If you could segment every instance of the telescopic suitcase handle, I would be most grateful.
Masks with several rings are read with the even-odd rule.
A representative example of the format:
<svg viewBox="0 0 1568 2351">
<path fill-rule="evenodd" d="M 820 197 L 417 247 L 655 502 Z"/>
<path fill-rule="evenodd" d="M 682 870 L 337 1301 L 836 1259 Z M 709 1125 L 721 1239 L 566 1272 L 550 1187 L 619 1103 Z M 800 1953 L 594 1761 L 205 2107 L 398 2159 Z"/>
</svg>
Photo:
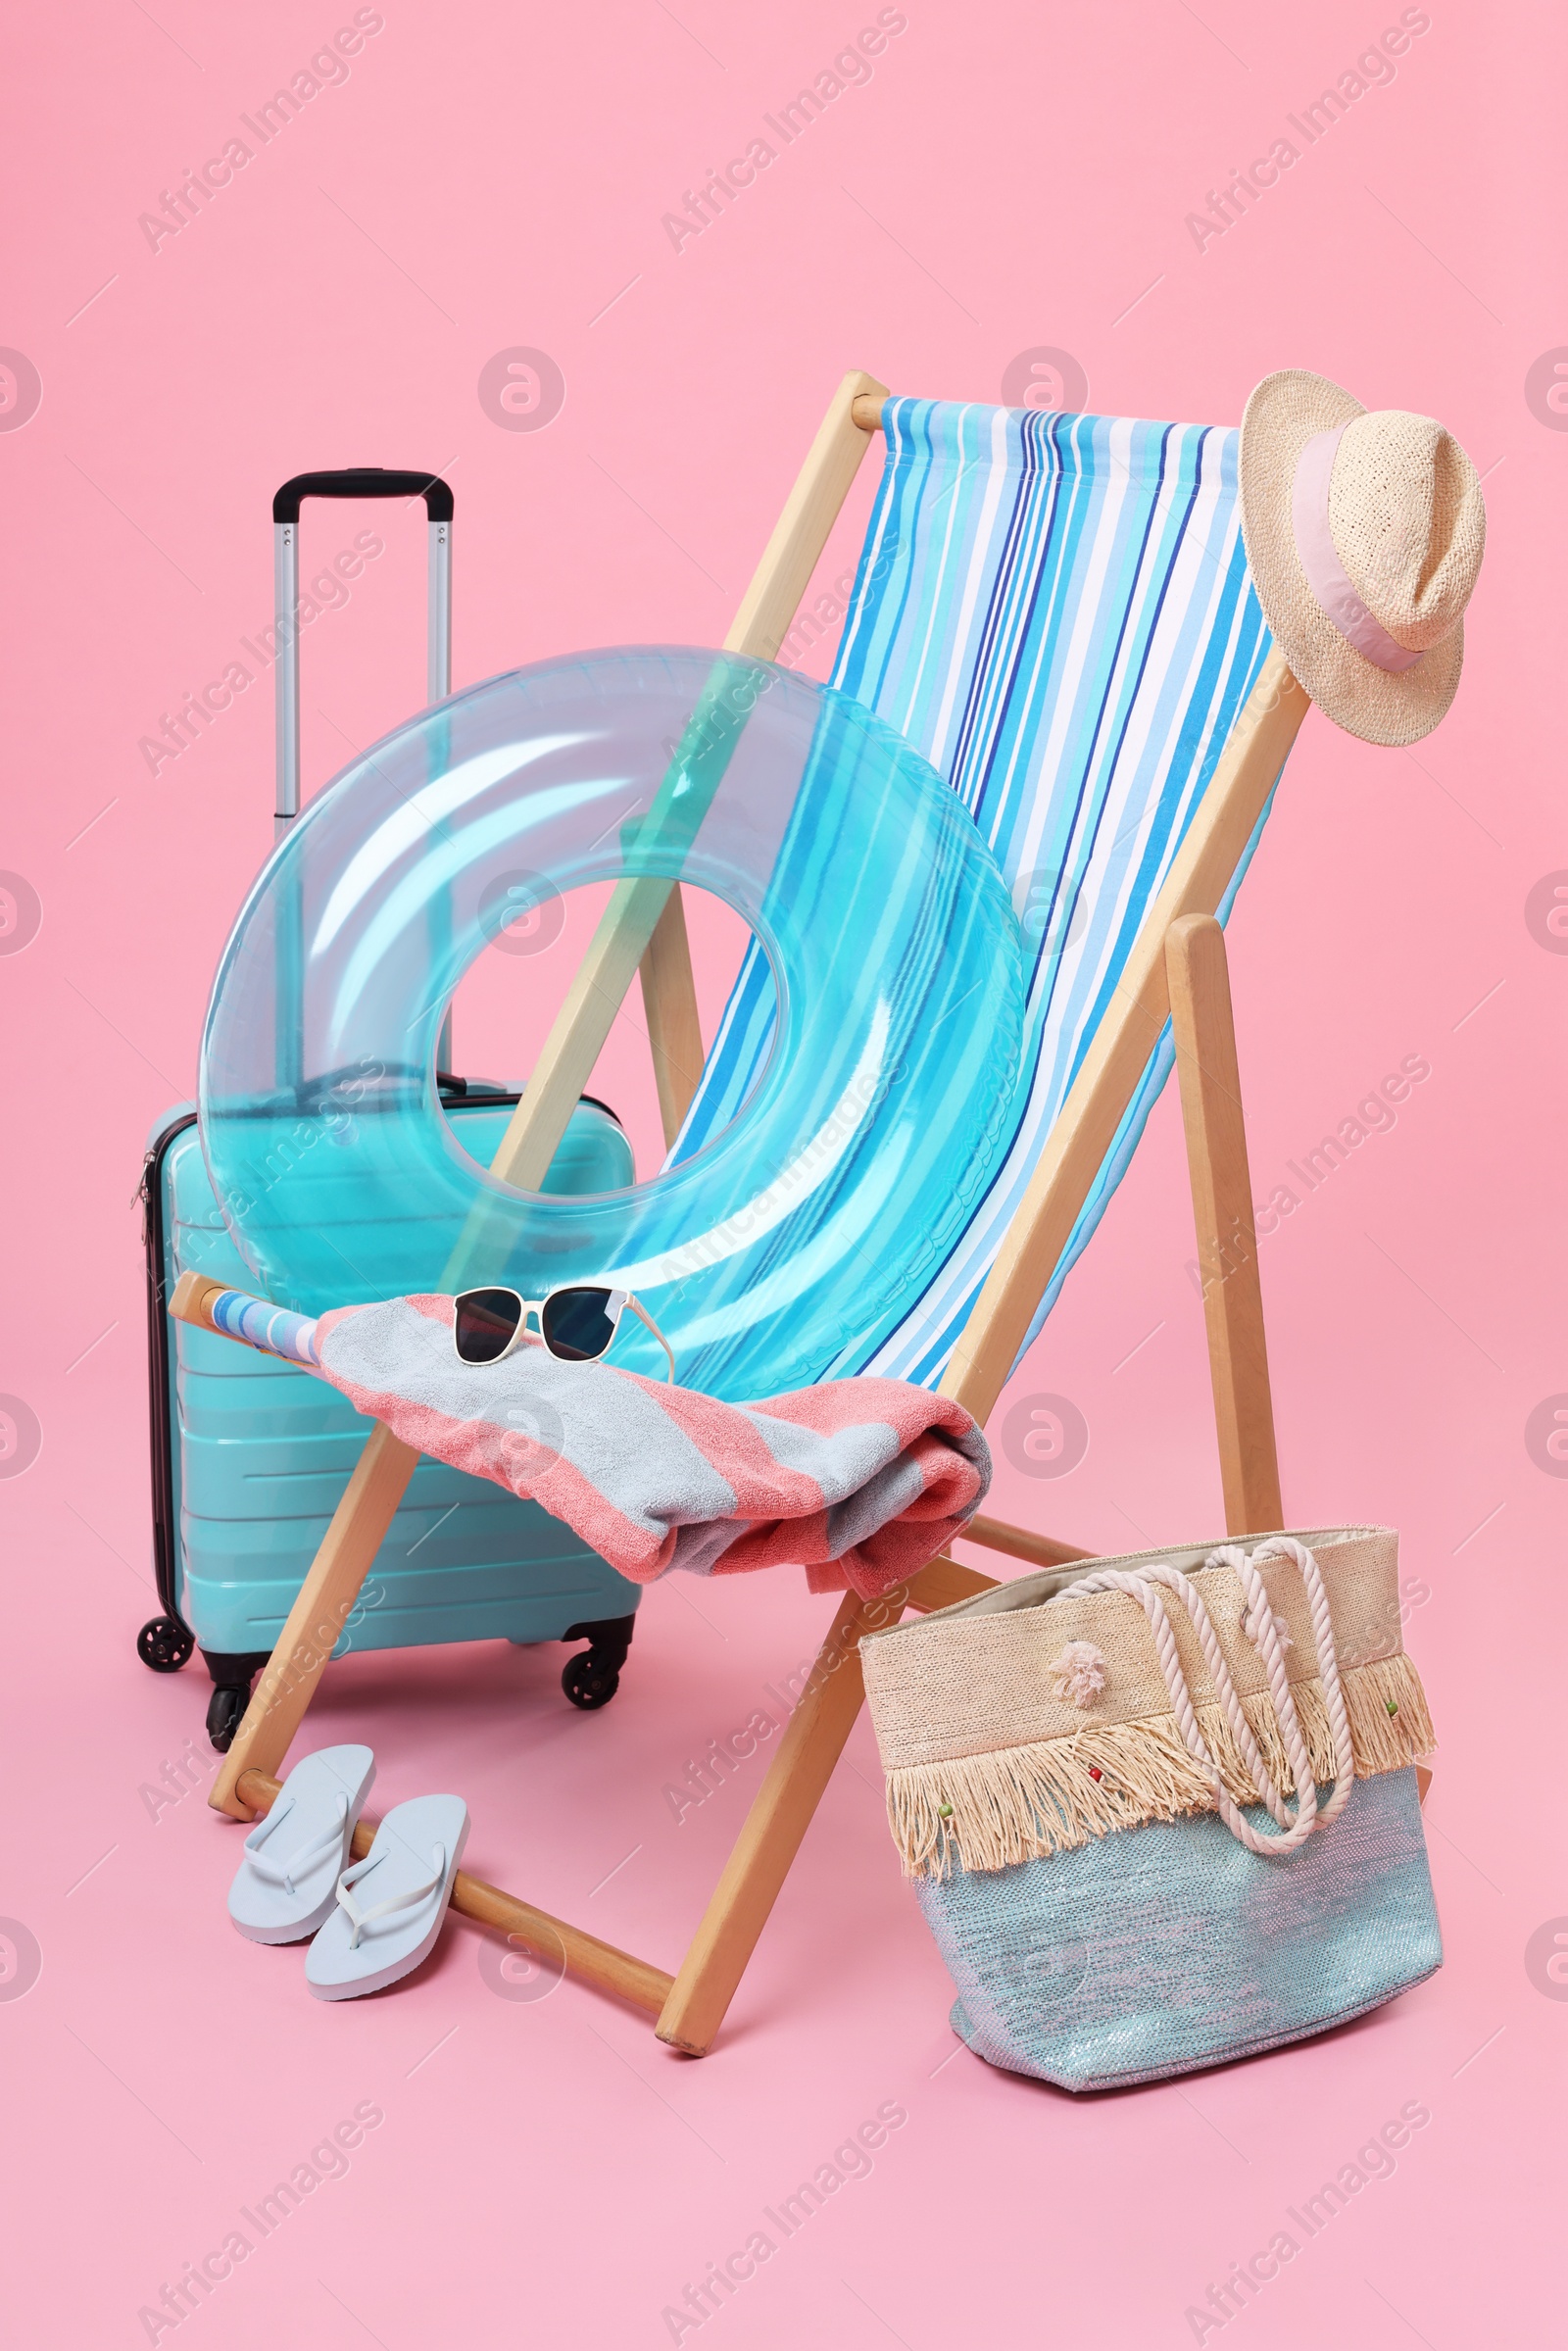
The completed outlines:
<svg viewBox="0 0 1568 2351">
<path fill-rule="evenodd" d="M 451 533 L 454 505 L 452 489 L 440 475 L 373 466 L 302 473 L 283 484 L 274 497 L 274 625 L 279 647 L 275 677 L 277 731 L 274 840 L 280 840 L 300 808 L 300 733 L 297 608 L 299 601 L 298 532 L 301 504 L 307 498 L 362 499 L 423 498 L 428 521 L 427 704 L 445 699 L 451 690 Z"/>
</svg>

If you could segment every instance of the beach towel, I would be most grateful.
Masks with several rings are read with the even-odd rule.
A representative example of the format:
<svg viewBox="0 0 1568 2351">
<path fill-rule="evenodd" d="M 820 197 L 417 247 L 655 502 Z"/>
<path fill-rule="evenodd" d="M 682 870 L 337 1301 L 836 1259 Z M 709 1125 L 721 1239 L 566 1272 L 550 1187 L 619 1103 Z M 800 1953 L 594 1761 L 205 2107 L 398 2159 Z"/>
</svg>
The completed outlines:
<svg viewBox="0 0 1568 2351">
<path fill-rule="evenodd" d="M 707 1577 L 798 1563 L 815 1592 L 847 1589 L 874 1598 L 917 1572 L 966 1526 L 991 1484 L 990 1450 L 971 1415 L 950 1400 L 899 1379 L 860 1376 L 737 1406 L 603 1362 L 564 1363 L 532 1340 L 498 1364 L 466 1366 L 454 1353 L 454 1299 L 432 1294 L 336 1309 L 313 1321 L 231 1291 L 207 1301 L 215 1327 L 311 1367 L 410 1446 L 540 1503 L 630 1580 L 648 1584 L 674 1567 Z"/>
</svg>

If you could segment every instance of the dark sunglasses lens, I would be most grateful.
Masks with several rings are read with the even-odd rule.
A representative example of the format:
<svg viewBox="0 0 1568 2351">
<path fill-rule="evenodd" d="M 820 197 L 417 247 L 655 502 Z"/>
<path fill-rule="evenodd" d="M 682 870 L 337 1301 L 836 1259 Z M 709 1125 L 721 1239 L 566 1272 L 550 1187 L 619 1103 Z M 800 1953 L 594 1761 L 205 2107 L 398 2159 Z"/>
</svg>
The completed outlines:
<svg viewBox="0 0 1568 2351">
<path fill-rule="evenodd" d="M 546 1301 L 541 1318 L 542 1335 L 552 1354 L 567 1360 L 592 1360 L 604 1355 L 613 1336 L 614 1326 L 608 1309 L 612 1293 L 605 1288 L 575 1288 L 559 1292 Z"/>
<path fill-rule="evenodd" d="M 455 1329 L 457 1352 L 462 1361 L 471 1364 L 491 1363 L 500 1357 L 517 1331 L 520 1311 L 517 1296 L 503 1290 L 475 1290 L 461 1295 L 456 1301 Z"/>
</svg>

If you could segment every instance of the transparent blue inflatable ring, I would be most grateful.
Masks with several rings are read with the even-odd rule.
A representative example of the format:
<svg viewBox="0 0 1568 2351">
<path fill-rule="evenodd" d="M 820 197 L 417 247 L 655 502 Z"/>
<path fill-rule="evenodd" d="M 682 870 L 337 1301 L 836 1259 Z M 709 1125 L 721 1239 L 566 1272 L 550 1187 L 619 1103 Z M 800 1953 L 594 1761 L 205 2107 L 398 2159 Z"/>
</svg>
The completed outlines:
<svg viewBox="0 0 1568 2351">
<path fill-rule="evenodd" d="M 444 703 L 386 739 L 319 795 L 263 869 L 222 955 L 204 1036 L 200 1090 L 202 1145 L 225 1219 L 265 1297 L 302 1312 L 404 1293 L 502 1282 L 537 1298 L 553 1285 L 592 1279 L 634 1289 L 671 1340 L 681 1383 L 735 1401 L 859 1370 L 923 1291 L 998 1167 L 1011 1134 L 1022 1011 L 1019 933 L 999 872 L 958 801 L 903 738 L 848 698 L 762 661 L 685 649 L 627 649 L 543 663 L 497 678 Z M 586 883 L 681 879 L 721 897 L 748 922 L 771 964 L 777 1008 L 770 1039 L 720 1031 L 710 1053 L 760 1072 L 732 1121 L 646 1181 L 612 1193 L 518 1192 L 465 1152 L 440 1108 L 433 1062 L 442 1014 L 466 969 L 517 911 Z M 626 1317 L 612 1359 L 662 1377 L 656 1345 Z"/>
</svg>

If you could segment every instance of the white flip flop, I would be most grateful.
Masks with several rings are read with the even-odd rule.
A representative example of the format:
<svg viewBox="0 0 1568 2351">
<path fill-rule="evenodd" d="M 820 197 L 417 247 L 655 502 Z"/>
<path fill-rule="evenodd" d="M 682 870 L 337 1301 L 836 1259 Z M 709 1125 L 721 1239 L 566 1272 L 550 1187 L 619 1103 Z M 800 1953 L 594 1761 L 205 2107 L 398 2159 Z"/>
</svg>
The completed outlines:
<svg viewBox="0 0 1568 2351">
<path fill-rule="evenodd" d="M 343 1873 L 336 1887 L 336 1907 L 316 1935 L 307 1958 L 306 1981 L 314 1996 L 329 1999 L 349 1998 L 379 1990 L 412 1972 L 429 1954 L 438 1936 L 469 1828 L 467 1808 L 460 1797 L 433 1794 L 395 1805 L 378 1826 L 368 1856 Z"/>
<path fill-rule="evenodd" d="M 335 1907 L 337 1882 L 349 1859 L 351 1839 L 375 1774 L 374 1756 L 368 1746 L 347 1743 L 309 1754 L 292 1769 L 272 1806 L 245 1838 L 244 1855 L 227 1898 L 229 1914 L 238 1931 L 253 1940 L 277 1945 L 313 1936 Z"/>
</svg>

